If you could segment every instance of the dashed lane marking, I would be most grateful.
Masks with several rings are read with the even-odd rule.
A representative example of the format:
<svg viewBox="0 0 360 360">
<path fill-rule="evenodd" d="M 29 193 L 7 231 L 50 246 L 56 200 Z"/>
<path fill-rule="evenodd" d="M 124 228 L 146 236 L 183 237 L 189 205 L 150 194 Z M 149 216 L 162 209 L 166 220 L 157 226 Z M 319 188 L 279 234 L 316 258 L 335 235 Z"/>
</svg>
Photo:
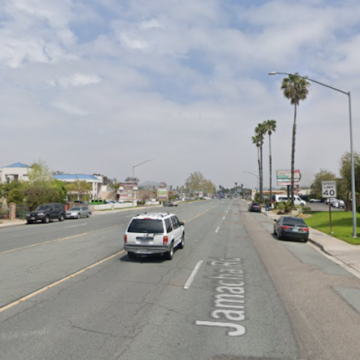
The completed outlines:
<svg viewBox="0 0 360 360">
<path fill-rule="evenodd" d="M 200 260 L 195 267 L 187 281 L 184 287 L 185 290 L 189 289 L 199 269 L 203 261 L 204 260 Z"/>
</svg>

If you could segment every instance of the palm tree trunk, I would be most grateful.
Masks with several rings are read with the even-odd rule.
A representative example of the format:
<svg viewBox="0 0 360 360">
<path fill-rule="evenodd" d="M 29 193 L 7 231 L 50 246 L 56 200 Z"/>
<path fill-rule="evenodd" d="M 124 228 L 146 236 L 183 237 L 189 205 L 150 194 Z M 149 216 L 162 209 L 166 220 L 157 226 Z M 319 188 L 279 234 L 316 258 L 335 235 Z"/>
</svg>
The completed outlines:
<svg viewBox="0 0 360 360">
<path fill-rule="evenodd" d="M 293 211 L 294 207 L 294 181 L 295 153 L 296 130 L 296 122 L 297 110 L 297 106 L 298 105 L 294 104 L 294 121 L 293 126 L 292 143 L 291 162 L 291 208 Z"/>
<path fill-rule="evenodd" d="M 261 201 L 263 204 L 263 159 L 262 144 L 260 147 L 260 191 Z"/>
<path fill-rule="evenodd" d="M 271 136 L 269 133 L 269 178 L 270 196 L 270 208 L 272 204 L 272 162 L 271 145 Z"/>
<path fill-rule="evenodd" d="M 259 175 L 258 179 L 260 179 L 261 172 L 261 168 L 260 155 L 260 147 L 258 147 L 258 163 Z M 258 183 L 256 183 L 256 188 L 258 187 Z M 257 190 L 260 192 L 260 189 Z"/>
</svg>

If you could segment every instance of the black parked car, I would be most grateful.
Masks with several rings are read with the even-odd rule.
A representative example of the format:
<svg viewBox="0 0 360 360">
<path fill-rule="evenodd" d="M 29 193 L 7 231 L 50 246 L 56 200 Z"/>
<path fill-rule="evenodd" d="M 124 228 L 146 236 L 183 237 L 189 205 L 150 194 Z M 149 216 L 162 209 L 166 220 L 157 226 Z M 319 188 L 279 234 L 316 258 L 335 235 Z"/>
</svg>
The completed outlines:
<svg viewBox="0 0 360 360">
<path fill-rule="evenodd" d="M 279 239 L 285 238 L 290 239 L 299 240 L 304 242 L 308 242 L 309 233 L 309 229 L 303 219 L 295 217 L 287 216 L 282 216 L 275 222 L 274 227 L 274 235 Z"/>
<path fill-rule="evenodd" d="M 253 202 L 249 205 L 249 209 L 247 209 L 251 212 L 261 212 L 261 204 L 256 202 Z"/>
<path fill-rule="evenodd" d="M 42 221 L 44 223 L 48 223 L 54 219 L 58 219 L 59 221 L 63 221 L 65 218 L 65 207 L 63 204 L 57 203 L 50 203 L 52 204 L 48 204 L 40 205 L 35 211 L 27 213 L 26 216 L 27 223 L 30 224 L 38 221 Z"/>
</svg>

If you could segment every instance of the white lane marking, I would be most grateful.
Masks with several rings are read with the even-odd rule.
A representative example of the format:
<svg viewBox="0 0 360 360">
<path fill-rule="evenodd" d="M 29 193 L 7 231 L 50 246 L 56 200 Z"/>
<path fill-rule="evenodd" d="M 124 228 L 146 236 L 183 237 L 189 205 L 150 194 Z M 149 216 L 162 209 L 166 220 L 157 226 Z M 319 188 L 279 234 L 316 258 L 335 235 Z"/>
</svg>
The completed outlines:
<svg viewBox="0 0 360 360">
<path fill-rule="evenodd" d="M 189 288 L 195 277 L 203 261 L 204 260 L 202 260 L 198 262 L 190 276 L 187 281 L 184 287 L 185 290 L 189 289 Z"/>
<path fill-rule="evenodd" d="M 225 220 L 225 216 L 224 215 L 223 220 Z"/>
<path fill-rule="evenodd" d="M 216 233 L 219 231 L 220 227 L 218 227 L 215 232 Z"/>
<path fill-rule="evenodd" d="M 83 226 L 87 225 L 87 223 L 82 223 L 84 224 L 73 225 L 65 227 L 63 228 L 72 228 L 76 227 Z"/>
</svg>

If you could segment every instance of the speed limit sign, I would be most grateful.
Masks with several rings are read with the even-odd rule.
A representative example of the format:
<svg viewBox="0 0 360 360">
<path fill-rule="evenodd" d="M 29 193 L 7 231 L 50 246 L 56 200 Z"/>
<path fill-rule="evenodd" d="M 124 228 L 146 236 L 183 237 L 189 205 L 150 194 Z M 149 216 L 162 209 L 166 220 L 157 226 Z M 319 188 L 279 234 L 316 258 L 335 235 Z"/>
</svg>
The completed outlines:
<svg viewBox="0 0 360 360">
<path fill-rule="evenodd" d="M 336 185 L 336 181 L 322 181 L 322 197 L 325 198 L 332 198 L 337 196 Z"/>
</svg>

